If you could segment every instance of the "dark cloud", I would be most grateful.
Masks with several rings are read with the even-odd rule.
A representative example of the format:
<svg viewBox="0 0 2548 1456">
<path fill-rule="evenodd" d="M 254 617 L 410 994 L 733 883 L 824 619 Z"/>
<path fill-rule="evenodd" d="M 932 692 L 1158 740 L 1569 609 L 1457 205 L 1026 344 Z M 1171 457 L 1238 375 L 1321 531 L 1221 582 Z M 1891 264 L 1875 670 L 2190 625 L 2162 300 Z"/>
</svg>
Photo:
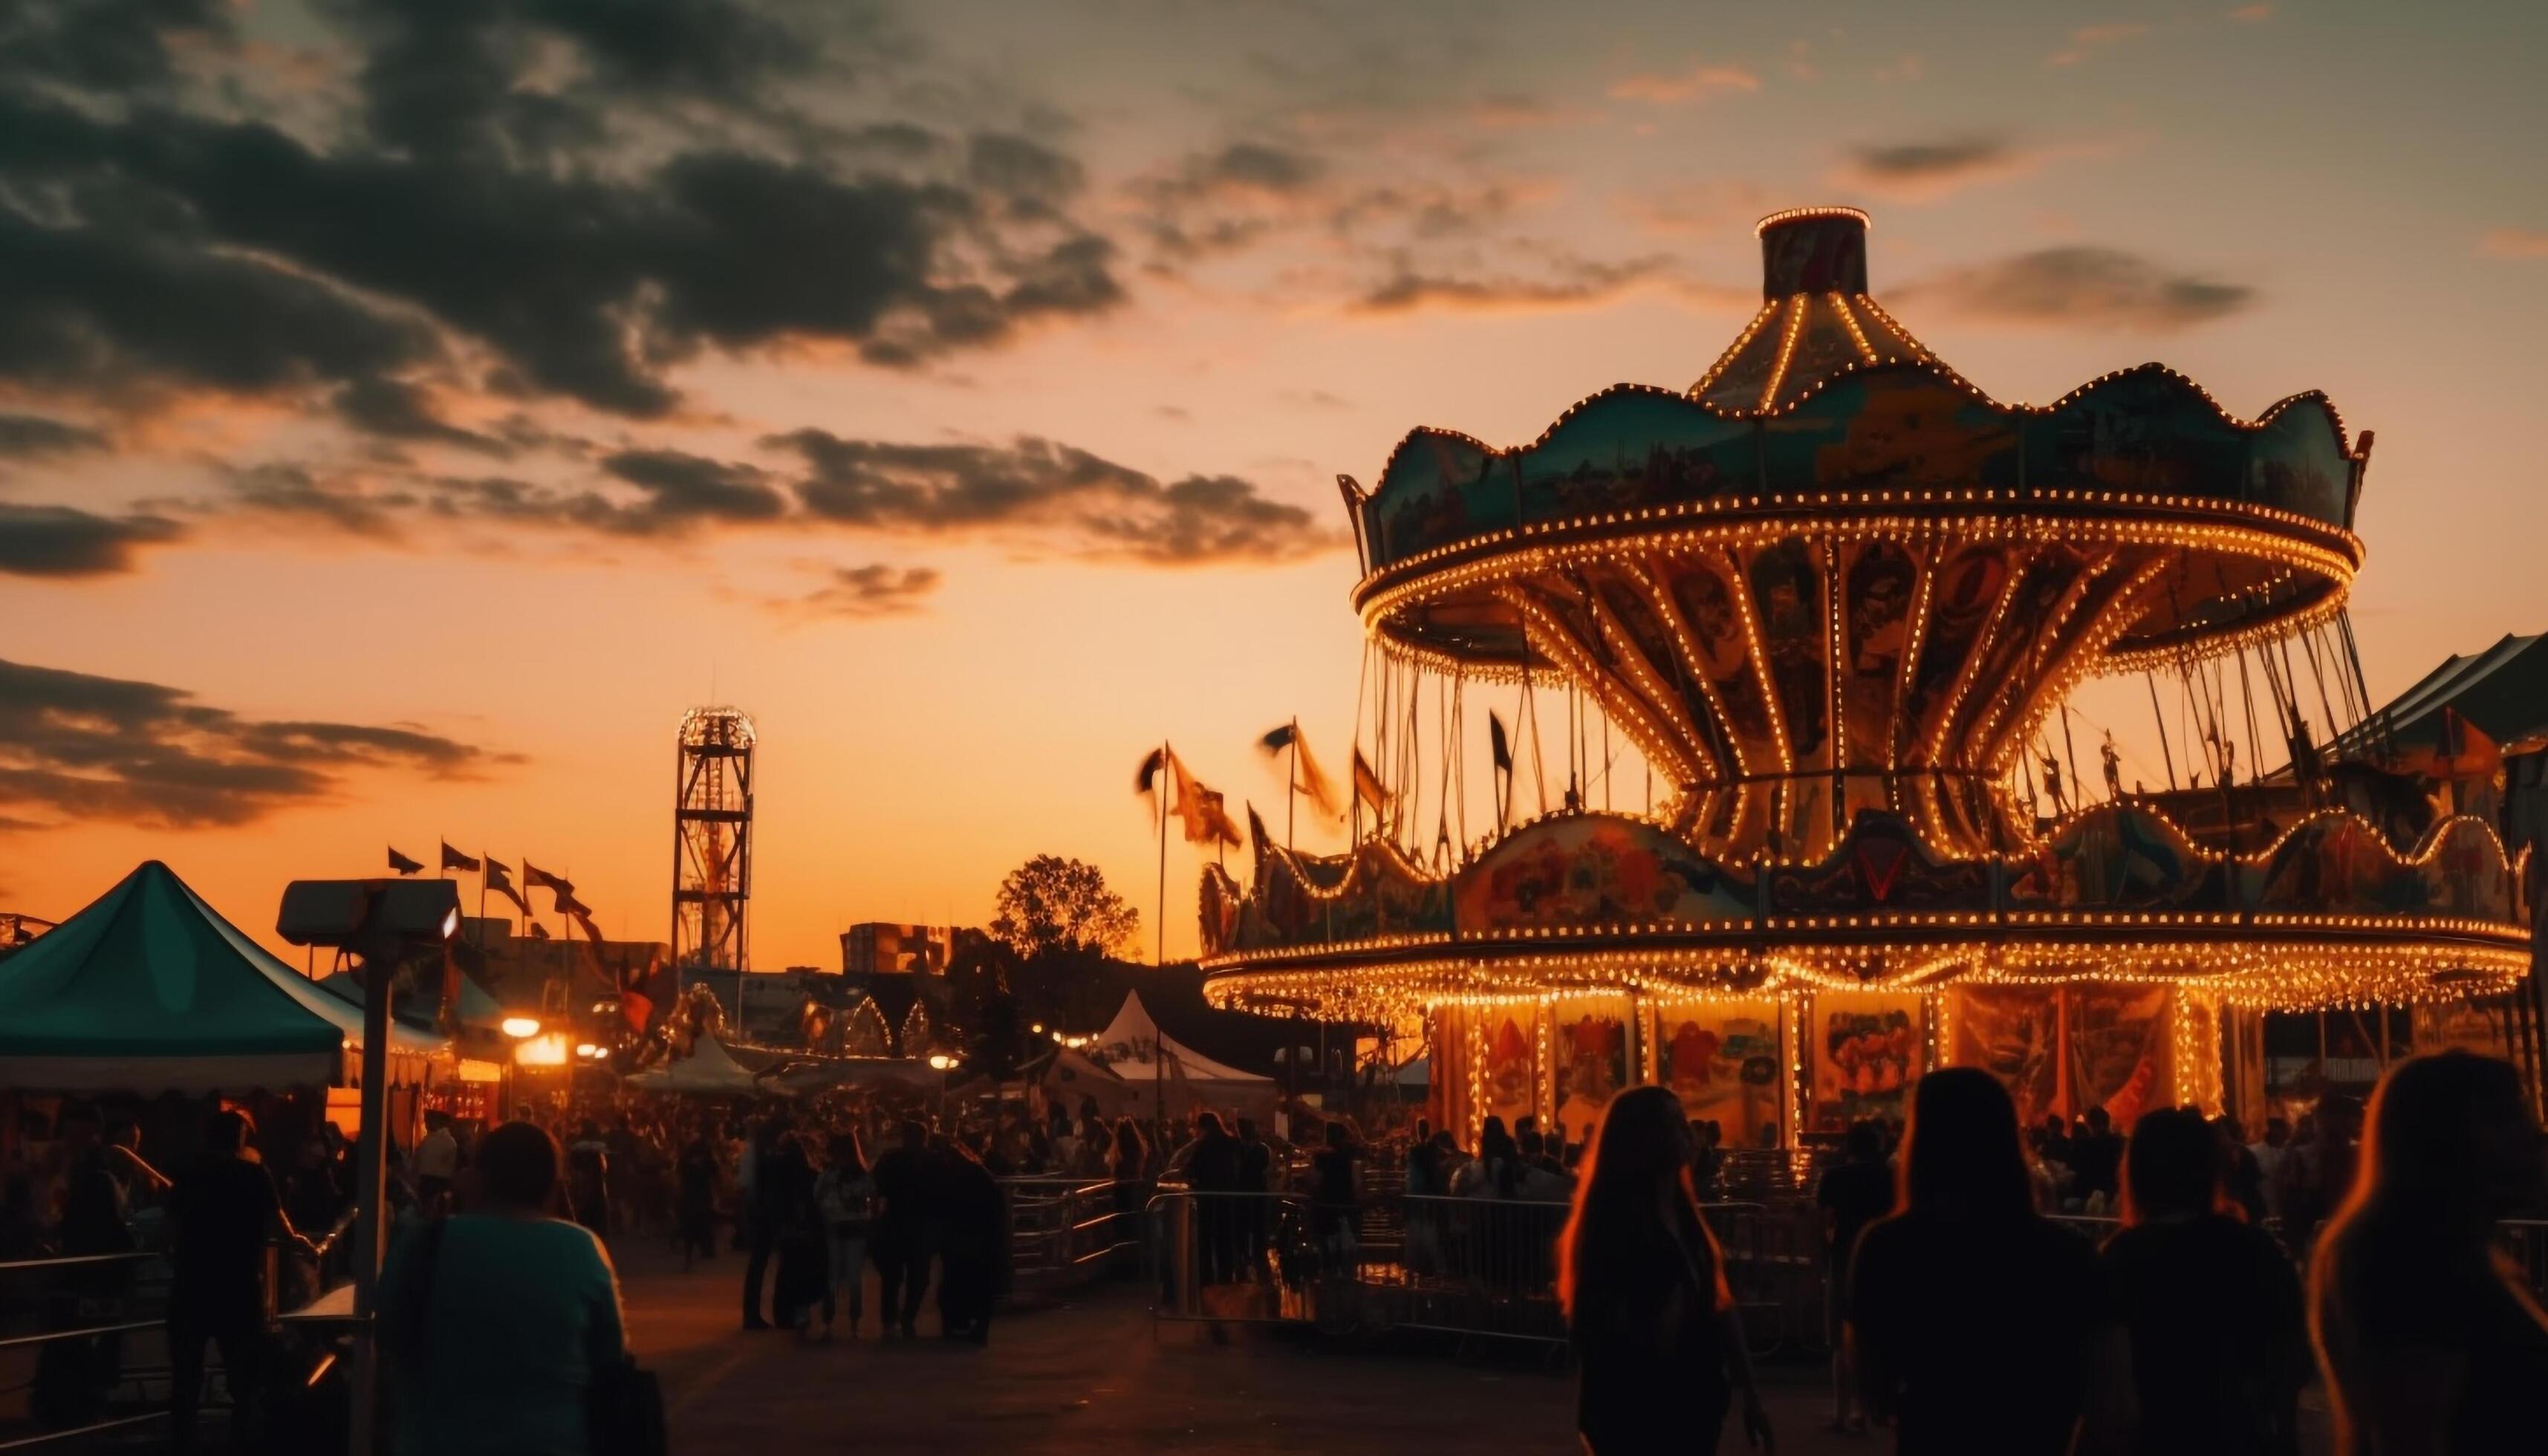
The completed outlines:
<svg viewBox="0 0 2548 1456">
<path fill-rule="evenodd" d="M 118 574 L 134 569 L 136 548 L 176 539 L 182 533 L 176 522 L 152 515 L 102 516 L 64 505 L 28 505 L 0 502 L 0 575 L 67 578 Z"/>
<path fill-rule="evenodd" d="M 1605 303 L 1636 286 L 1667 279 L 1673 263 L 1669 257 L 1653 256 L 1613 262 L 1557 256 L 1533 272 L 1457 273 L 1425 271 L 1403 254 L 1395 260 L 1395 269 L 1352 302 L 1353 313 L 1397 314 L 1428 309 L 1483 311 L 1513 309 L 1585 307 Z"/>
<path fill-rule="evenodd" d="M 447 443 L 501 457 L 510 455 L 516 447 L 512 441 L 460 428 L 440 418 L 424 391 L 411 384 L 394 379 L 376 378 L 353 381 L 336 392 L 333 403 L 339 415 L 360 430 L 389 439 Z"/>
<path fill-rule="evenodd" d="M 1900 290 L 1906 303 L 1927 303 L 1977 322 L 2069 327 L 2087 330 L 2170 333 L 2214 321 L 2249 308 L 2258 298 L 2255 288 L 2171 269 L 2136 253 L 2104 247 L 2066 246 L 2031 251 L 1934 275 Z"/>
<path fill-rule="evenodd" d="M 1854 164 L 1860 173 L 1869 178 L 1895 180 L 1950 178 L 2005 166 L 2015 153 L 2003 139 L 1977 136 L 1951 139 L 1864 145 L 1852 150 Z"/>
<path fill-rule="evenodd" d="M 1303 508 L 1265 498 L 1251 482 L 1226 476 L 1189 476 L 1172 483 L 1054 441 L 1023 436 L 1004 446 L 965 444 L 923 445 L 848 439 L 807 428 L 764 442 L 799 453 L 809 469 L 797 492 L 806 510 L 833 523 L 888 531 L 997 534 L 1073 555 L 1172 566 L 1232 559 L 1282 560 L 1331 548 L 1337 541 Z"/>
<path fill-rule="evenodd" d="M 519 761 L 410 727 L 312 721 L 260 721 L 200 703 L 185 689 L 0 661 L 0 810 L 63 820 L 104 819 L 172 828 L 247 823 L 280 808 L 331 798 L 346 772 L 380 768 L 445 779 L 471 776 L 490 766 Z"/>
<path fill-rule="evenodd" d="M 815 121 L 788 90 L 879 57 L 858 13 L 828 13 L 819 37 L 730 0 L 348 0 L 331 10 L 352 52 L 358 123 L 327 137 L 101 87 L 138 62 L 91 63 L 66 54 L 73 7 L 36 12 L 0 58 L 0 375 L 46 388 L 99 390 L 168 384 L 263 394 L 341 384 L 336 408 L 376 433 L 474 445 L 414 407 L 416 382 L 436 376 L 527 396 L 562 396 L 632 417 L 663 416 L 680 399 L 668 371 L 707 350 L 741 352 L 799 338 L 845 341 L 878 364 L 906 365 L 1002 342 L 1031 320 L 1103 312 L 1122 300 L 1108 243 L 1065 213 L 1082 182 L 1077 162 L 1038 140 L 986 133 L 956 148 L 902 124 L 837 129 Z M 467 377 L 471 352 L 494 357 L 484 381 Z M 173 27 L 143 22 L 133 33 L 145 41 Z"/>
<path fill-rule="evenodd" d="M 601 462 L 605 472 L 642 490 L 648 499 L 630 516 L 663 525 L 699 520 L 754 522 L 774 520 L 787 511 L 787 498 L 768 484 L 758 468 L 670 450 L 634 450 L 610 455 Z"/>
<path fill-rule="evenodd" d="M 936 569 L 924 567 L 897 568 L 882 562 L 857 567 L 834 567 L 827 569 L 823 586 L 799 597 L 774 599 L 769 603 L 774 610 L 820 617 L 860 619 L 910 614 L 919 610 L 923 600 L 941 588 L 943 577 Z"/>
<path fill-rule="evenodd" d="M 36 458 L 104 450 L 110 442 L 102 431 L 42 416 L 0 412 L 0 457 Z"/>
</svg>

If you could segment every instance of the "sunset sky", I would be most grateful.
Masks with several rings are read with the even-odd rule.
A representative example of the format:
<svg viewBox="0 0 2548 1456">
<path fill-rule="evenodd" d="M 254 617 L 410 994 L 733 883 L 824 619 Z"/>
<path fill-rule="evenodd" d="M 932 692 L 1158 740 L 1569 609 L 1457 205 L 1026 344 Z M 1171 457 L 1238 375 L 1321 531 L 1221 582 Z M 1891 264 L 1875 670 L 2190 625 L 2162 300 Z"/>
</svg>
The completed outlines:
<svg viewBox="0 0 2548 1456">
<path fill-rule="evenodd" d="M 674 726 L 689 704 L 734 702 L 762 726 L 754 963 L 838 965 L 837 934 L 858 919 L 981 922 L 1002 872 L 1039 851 L 1094 860 L 1153 923 L 1157 847 L 1131 778 L 1144 747 L 1168 737 L 1203 778 L 1279 816 L 1283 782 L 1252 742 L 1294 713 L 1333 769 L 1346 759 L 1360 652 L 1338 473 L 1372 483 L 1395 440 L 1419 423 L 1524 443 L 1573 402 L 1618 380 L 1686 387 L 1759 305 L 1756 217 L 1805 202 L 1867 208 L 1874 294 L 1933 349 L 1997 398 L 2044 402 L 2108 369 L 2163 359 L 2244 415 L 2312 387 L 2378 438 L 2358 525 L 2371 550 L 2352 609 L 2376 699 L 2507 631 L 2548 630 L 2535 433 L 2548 298 L 2547 10 L 2537 6 L 1875 4 L 768 3 L 751 0 L 41 0 L 0 17 L 0 909 L 62 917 L 152 857 L 264 937 L 288 877 L 380 872 L 385 845 L 429 858 L 436 841 L 569 872 L 610 935 L 667 935 Z M 1171 849 L 1168 952 L 1193 950 L 1194 852 Z"/>
</svg>

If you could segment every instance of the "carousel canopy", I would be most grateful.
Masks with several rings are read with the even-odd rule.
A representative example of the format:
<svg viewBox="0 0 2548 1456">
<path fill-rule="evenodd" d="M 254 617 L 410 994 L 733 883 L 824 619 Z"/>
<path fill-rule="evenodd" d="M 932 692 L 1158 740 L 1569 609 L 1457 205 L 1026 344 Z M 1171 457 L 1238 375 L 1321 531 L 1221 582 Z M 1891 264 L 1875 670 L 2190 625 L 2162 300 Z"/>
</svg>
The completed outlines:
<svg viewBox="0 0 2548 1456">
<path fill-rule="evenodd" d="M 362 1009 L 322 990 L 239 932 L 160 862 L 145 864 L 61 926 L 0 964 L 0 1086 L 47 1089 L 202 1092 L 333 1082 L 343 1052 L 361 1038 Z M 446 1049 L 444 1040 L 411 1026 L 394 1026 L 392 1051 L 428 1056 Z"/>
<path fill-rule="evenodd" d="M 751 1096 L 766 1090 L 753 1071 L 742 1065 L 718 1040 L 702 1036 L 696 1041 L 692 1054 L 634 1073 L 624 1079 L 627 1086 L 645 1091 L 709 1096 Z"/>
</svg>

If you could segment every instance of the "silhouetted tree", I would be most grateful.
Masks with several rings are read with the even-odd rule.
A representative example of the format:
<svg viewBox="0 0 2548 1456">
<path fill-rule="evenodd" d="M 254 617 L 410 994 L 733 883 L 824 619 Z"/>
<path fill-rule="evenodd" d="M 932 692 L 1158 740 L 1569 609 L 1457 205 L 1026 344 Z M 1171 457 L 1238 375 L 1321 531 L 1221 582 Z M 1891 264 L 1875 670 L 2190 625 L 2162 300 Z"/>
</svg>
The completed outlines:
<svg viewBox="0 0 2548 1456">
<path fill-rule="evenodd" d="M 1138 911 L 1108 887 L 1097 866 L 1072 859 L 1040 854 L 1009 874 L 999 888 L 991 934 L 1029 965 L 1063 958 L 1098 958 L 1129 944 L 1140 930 Z"/>
</svg>

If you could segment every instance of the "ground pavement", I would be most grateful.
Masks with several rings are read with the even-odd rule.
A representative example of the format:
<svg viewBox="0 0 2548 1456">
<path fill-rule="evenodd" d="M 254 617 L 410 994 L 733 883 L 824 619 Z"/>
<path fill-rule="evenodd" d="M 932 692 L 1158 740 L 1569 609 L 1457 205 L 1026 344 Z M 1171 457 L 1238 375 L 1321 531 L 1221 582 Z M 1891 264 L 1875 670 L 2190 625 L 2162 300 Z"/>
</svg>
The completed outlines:
<svg viewBox="0 0 2548 1456">
<path fill-rule="evenodd" d="M 923 1311 L 920 1342 L 880 1342 L 873 1336 L 873 1281 L 866 1333 L 859 1341 L 807 1346 L 786 1333 L 739 1329 L 740 1255 L 723 1254 L 684 1276 L 675 1263 L 635 1248 L 620 1251 L 632 1344 L 664 1378 L 676 1454 L 832 1450 L 1123 1454 L 1146 1449 L 1409 1453 L 1456 1444 L 1461 1453 L 1573 1451 L 1573 1377 L 1523 1361 L 1463 1359 L 1443 1346 L 1325 1345 L 1304 1336 L 1258 1332 L 1216 1345 L 1195 1325 L 1153 1328 L 1143 1291 L 1137 1283 L 1105 1284 L 999 1319 L 988 1349 L 939 1342 L 934 1308 Z M 1891 1449 L 1888 1438 L 1833 1434 L 1819 1369 L 1776 1365 L 1764 1371 L 1781 1453 L 1874 1455 Z M 1744 1450 L 1740 1430 L 1729 1426 L 1723 1451 Z"/>
</svg>

